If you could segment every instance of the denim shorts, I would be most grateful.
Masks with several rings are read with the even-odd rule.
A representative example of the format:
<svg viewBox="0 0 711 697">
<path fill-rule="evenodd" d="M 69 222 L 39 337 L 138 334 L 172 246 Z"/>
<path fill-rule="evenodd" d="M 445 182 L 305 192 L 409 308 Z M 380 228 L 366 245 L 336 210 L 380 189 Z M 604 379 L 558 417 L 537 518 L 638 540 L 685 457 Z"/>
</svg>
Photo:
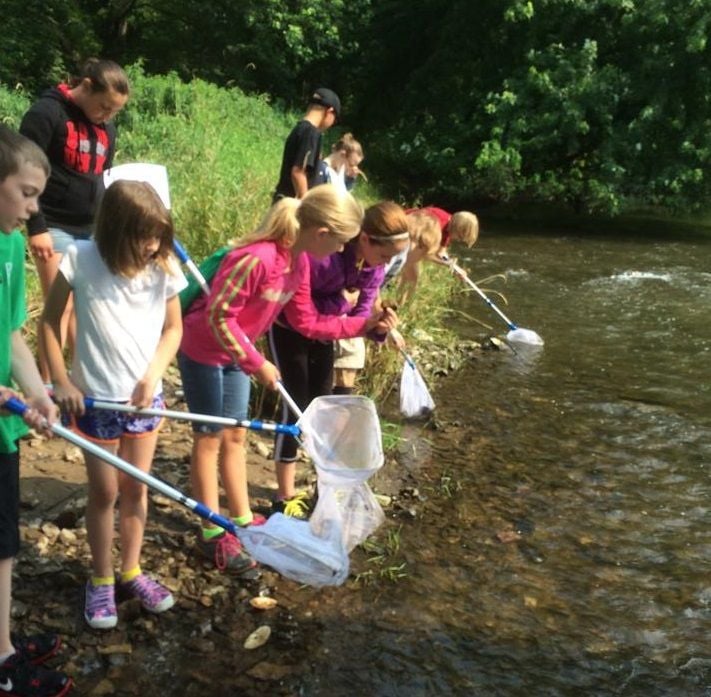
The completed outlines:
<svg viewBox="0 0 711 697">
<path fill-rule="evenodd" d="M 71 422 L 73 429 L 90 440 L 103 443 L 117 443 L 122 437 L 141 438 L 156 431 L 161 425 L 163 417 L 157 416 L 142 416 L 123 412 L 100 409 L 87 409 L 84 414 L 78 417 L 73 416 Z M 163 409 L 165 405 L 162 395 L 158 395 L 152 400 L 151 409 Z"/>
<path fill-rule="evenodd" d="M 58 228 L 51 227 L 47 228 L 52 240 L 53 248 L 54 252 L 64 255 L 66 253 L 68 246 L 78 240 L 88 240 L 91 236 L 91 231 L 87 230 L 84 232 L 71 232 Z"/>
<path fill-rule="evenodd" d="M 217 366 L 206 365 L 192 360 L 183 353 L 179 351 L 178 360 L 185 397 L 189 411 L 193 413 L 243 420 L 248 417 L 250 390 L 250 379 L 237 365 Z M 225 427 L 219 424 L 193 423 L 193 431 L 199 433 L 218 433 Z"/>
</svg>

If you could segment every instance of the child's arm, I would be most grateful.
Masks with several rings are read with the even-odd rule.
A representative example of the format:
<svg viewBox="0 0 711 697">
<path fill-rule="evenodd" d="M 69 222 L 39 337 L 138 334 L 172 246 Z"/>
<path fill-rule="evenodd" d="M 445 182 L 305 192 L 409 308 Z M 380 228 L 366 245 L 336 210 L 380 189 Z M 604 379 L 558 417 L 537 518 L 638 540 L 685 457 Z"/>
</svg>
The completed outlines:
<svg viewBox="0 0 711 697">
<path fill-rule="evenodd" d="M 52 424 L 57 418 L 57 408 L 49 397 L 46 391 L 32 354 L 19 329 L 11 333 L 11 371 L 13 378 L 20 388 L 28 404 L 32 408 L 24 417 L 30 427 L 41 428 L 43 418 Z"/>
<path fill-rule="evenodd" d="M 291 169 L 291 178 L 295 193 L 295 197 L 299 199 L 304 197 L 308 190 L 308 180 L 305 168 L 294 166 Z"/>
<path fill-rule="evenodd" d="M 166 313 L 162 333 L 155 353 L 143 377 L 136 385 L 133 391 L 130 402 L 135 406 L 142 408 L 150 407 L 153 399 L 155 387 L 158 382 L 177 352 L 182 336 L 182 317 L 179 299 L 177 294 L 166 301 Z"/>
<path fill-rule="evenodd" d="M 53 383 L 55 400 L 64 410 L 81 415 L 84 411 L 84 395 L 72 383 L 67 372 L 61 346 L 61 318 L 72 290 L 71 286 L 61 271 L 59 271 L 49 291 L 47 296 L 40 326 L 40 339 L 43 343 Z"/>
</svg>

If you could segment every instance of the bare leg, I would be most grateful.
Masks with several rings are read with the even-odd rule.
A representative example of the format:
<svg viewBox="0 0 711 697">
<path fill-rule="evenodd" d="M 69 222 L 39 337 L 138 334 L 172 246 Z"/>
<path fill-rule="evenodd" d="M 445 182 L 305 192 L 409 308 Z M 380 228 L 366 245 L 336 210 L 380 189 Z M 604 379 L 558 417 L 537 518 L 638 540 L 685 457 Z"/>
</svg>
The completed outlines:
<svg viewBox="0 0 711 697">
<path fill-rule="evenodd" d="M 125 572 L 133 569 L 140 564 L 140 557 L 147 516 L 147 486 L 124 472 L 119 472 L 119 486 L 120 496 L 119 507 L 120 515 L 121 571 Z M 119 455 L 143 472 L 150 472 L 158 436 L 158 430 L 138 438 L 122 437 L 120 446 Z"/>
<path fill-rule="evenodd" d="M 293 497 L 296 493 L 295 488 L 296 462 L 290 462 L 276 461 L 276 473 L 278 488 L 277 497 L 283 499 L 288 499 Z"/>
<path fill-rule="evenodd" d="M 118 493 L 118 474 L 116 470 L 95 456 L 85 452 L 88 482 L 88 500 L 86 512 L 86 524 L 88 541 L 92 556 L 92 572 L 95 577 L 106 577 L 113 576 L 112 552 L 114 533 L 114 509 Z M 117 447 L 114 445 L 104 448 L 115 455 Z"/>
<path fill-rule="evenodd" d="M 217 473 L 217 463 L 223 436 L 223 432 L 213 433 L 194 433 L 191 460 L 191 485 L 193 497 L 215 512 L 219 512 L 219 489 Z M 203 527 L 217 527 L 207 521 L 203 521 Z"/>
<path fill-rule="evenodd" d="M 0 656 L 14 652 L 14 648 L 11 642 L 10 629 L 11 597 L 13 557 L 0 560 Z"/>
<path fill-rule="evenodd" d="M 230 515 L 236 517 L 248 515 L 251 510 L 249 500 L 245 442 L 246 444 L 246 428 L 228 428 L 223 432 L 222 449 L 222 456 L 220 460 L 220 472 L 222 481 L 227 497 Z"/>
</svg>

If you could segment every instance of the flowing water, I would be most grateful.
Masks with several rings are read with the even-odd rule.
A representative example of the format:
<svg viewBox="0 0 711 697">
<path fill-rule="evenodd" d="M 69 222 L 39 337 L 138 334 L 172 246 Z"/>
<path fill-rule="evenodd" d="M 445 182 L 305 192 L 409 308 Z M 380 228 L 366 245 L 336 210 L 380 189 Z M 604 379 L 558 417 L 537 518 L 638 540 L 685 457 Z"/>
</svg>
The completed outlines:
<svg viewBox="0 0 711 697">
<path fill-rule="evenodd" d="M 402 528 L 398 561 L 406 561 L 406 577 L 335 605 L 332 623 L 323 626 L 302 691 L 306 695 L 622 695 L 694 697 L 711 694 L 711 560 L 709 463 L 711 459 L 711 322 L 711 241 L 684 237 L 654 238 L 562 235 L 556 237 L 500 233 L 484 235 L 465 263 L 475 279 L 504 271 L 510 319 L 541 334 L 546 343 L 543 349 L 482 352 L 441 383 L 436 398 L 441 431 L 410 429 L 399 460 L 424 484 L 414 494 L 421 513 Z M 472 292 L 458 297 L 459 309 L 506 331 L 504 324 Z M 480 338 L 481 326 L 463 321 L 458 330 L 466 338 Z"/>
</svg>

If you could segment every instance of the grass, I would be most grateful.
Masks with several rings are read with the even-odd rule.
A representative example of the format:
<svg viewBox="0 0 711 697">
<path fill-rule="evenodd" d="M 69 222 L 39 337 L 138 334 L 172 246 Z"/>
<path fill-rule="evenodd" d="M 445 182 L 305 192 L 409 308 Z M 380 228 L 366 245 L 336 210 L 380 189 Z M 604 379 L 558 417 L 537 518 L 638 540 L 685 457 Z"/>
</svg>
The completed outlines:
<svg viewBox="0 0 711 697">
<path fill-rule="evenodd" d="M 382 539 L 372 536 L 359 546 L 368 554 L 366 562 L 371 568 L 357 574 L 355 578 L 357 582 L 369 585 L 381 580 L 395 582 L 408 576 L 405 562 L 398 562 L 397 557 L 400 549 L 401 539 L 401 526 L 397 528 L 390 528 L 385 531 L 385 537 Z"/>
</svg>

